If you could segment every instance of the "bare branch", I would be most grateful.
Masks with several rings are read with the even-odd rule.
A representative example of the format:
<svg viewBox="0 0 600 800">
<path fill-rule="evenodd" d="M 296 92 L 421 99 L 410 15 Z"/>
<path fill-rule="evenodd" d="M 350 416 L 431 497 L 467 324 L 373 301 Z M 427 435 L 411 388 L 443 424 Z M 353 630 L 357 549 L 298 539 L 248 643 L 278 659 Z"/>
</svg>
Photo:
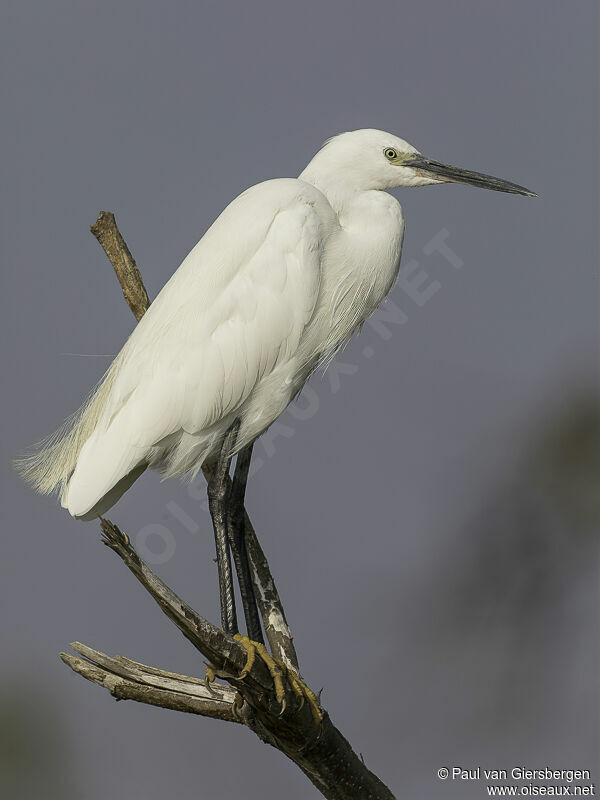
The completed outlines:
<svg viewBox="0 0 600 800">
<path fill-rule="evenodd" d="M 205 680 L 151 667 L 119 655 L 111 657 L 99 651 L 93 649 L 79 642 L 75 642 L 70 645 L 77 654 L 120 677 L 160 689 L 165 689 L 186 694 L 202 699 L 216 699 L 221 702 L 232 703 L 237 692 L 231 686 L 215 681 L 208 687 Z"/>
<path fill-rule="evenodd" d="M 247 656 L 245 649 L 235 640 L 200 615 L 179 597 L 159 578 L 139 556 L 131 544 L 128 536 L 109 520 L 101 519 L 103 542 L 115 552 L 155 600 L 161 609 L 186 637 L 210 662 L 217 673 L 235 681 L 245 667 Z M 263 663 L 258 661 L 246 679 L 255 692 L 272 692 L 272 679 Z"/>
<path fill-rule="evenodd" d="M 88 680 L 105 688 L 118 700 L 129 699 L 164 708 L 235 722 L 239 722 L 233 711 L 233 704 L 236 693 L 234 689 L 224 684 L 213 683 L 210 689 L 199 679 L 155 669 L 119 656 L 112 657 L 78 643 L 72 643 L 71 647 L 83 657 L 79 657 L 69 653 L 60 653 L 61 658 L 65 664 Z"/>
<path fill-rule="evenodd" d="M 123 291 L 123 294 L 135 317 L 139 321 L 150 305 L 149 299 L 139 271 L 126 243 L 117 227 L 114 215 L 110 212 L 101 211 L 95 223 L 90 229 L 93 234 L 100 244 L 112 264 Z"/>
<path fill-rule="evenodd" d="M 265 631 L 272 653 L 289 667 L 299 672 L 298 660 L 291 633 L 278 592 L 267 561 L 247 512 L 245 512 L 245 531 L 247 552 L 249 558 L 255 592 Z"/>
<path fill-rule="evenodd" d="M 265 742 L 277 748 L 297 764 L 327 800 L 394 800 L 392 793 L 365 765 L 322 708 L 304 700 L 315 696 L 287 671 L 297 667 L 297 658 L 280 600 L 268 564 L 246 514 L 246 536 L 257 599 L 270 645 L 277 662 L 256 658 L 246 662 L 247 653 L 240 643 L 200 616 L 155 575 L 134 550 L 127 536 L 106 519 L 101 521 L 105 544 L 115 551 L 166 614 L 201 653 L 214 665 L 216 674 L 232 685 L 214 684 L 213 695 L 200 680 L 149 667 L 119 656 L 111 657 L 79 643 L 72 645 L 79 656 L 62 652 L 61 657 L 66 664 L 87 679 L 107 688 L 117 699 L 131 699 L 166 708 L 242 722 Z M 148 308 L 149 302 L 140 274 L 111 214 L 102 212 L 92 230 L 102 245 L 120 280 L 126 300 L 138 321 Z M 275 682 L 284 683 L 284 698 L 277 694 Z"/>
</svg>

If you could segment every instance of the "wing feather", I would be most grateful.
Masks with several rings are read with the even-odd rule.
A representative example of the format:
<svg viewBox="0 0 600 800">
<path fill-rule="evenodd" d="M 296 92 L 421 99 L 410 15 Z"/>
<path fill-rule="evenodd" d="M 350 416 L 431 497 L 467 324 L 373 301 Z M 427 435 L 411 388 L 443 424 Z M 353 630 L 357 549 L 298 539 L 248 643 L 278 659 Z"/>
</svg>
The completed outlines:
<svg viewBox="0 0 600 800">
<path fill-rule="evenodd" d="M 82 448 L 62 503 L 77 517 L 86 514 L 128 474 L 156 458 L 157 446 L 183 432 L 197 437 L 241 406 L 264 376 L 294 354 L 314 310 L 319 291 L 323 245 L 331 224 L 316 189 L 313 194 L 298 180 L 279 180 L 262 183 L 240 196 L 222 214 L 162 290 L 118 356 L 118 366 L 100 420 Z M 171 473 L 177 473 L 177 465 L 170 464 Z"/>
</svg>

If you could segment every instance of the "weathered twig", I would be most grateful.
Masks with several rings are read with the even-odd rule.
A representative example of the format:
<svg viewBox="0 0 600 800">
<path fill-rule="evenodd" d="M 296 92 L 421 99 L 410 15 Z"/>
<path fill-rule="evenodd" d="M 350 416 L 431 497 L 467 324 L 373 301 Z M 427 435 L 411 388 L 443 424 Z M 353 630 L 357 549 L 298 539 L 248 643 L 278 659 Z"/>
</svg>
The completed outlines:
<svg viewBox="0 0 600 800">
<path fill-rule="evenodd" d="M 159 606 L 184 635 L 210 662 L 216 672 L 234 678 L 243 671 L 247 658 L 245 649 L 235 640 L 197 613 L 171 590 L 149 567 L 139 556 L 131 544 L 128 536 L 107 519 L 102 519 L 101 524 L 104 543 L 115 552 L 155 600 Z M 254 692 L 271 692 L 272 680 L 263 662 L 258 661 L 246 680 L 253 684 Z"/>
<path fill-rule="evenodd" d="M 101 211 L 95 224 L 90 227 L 91 231 L 98 241 L 112 264 L 121 285 L 123 294 L 135 317 L 139 321 L 149 306 L 150 302 L 138 268 L 116 224 L 114 216 L 111 212 Z"/>
<path fill-rule="evenodd" d="M 62 652 L 62 660 L 85 678 L 107 688 L 116 699 L 131 699 L 171 709 L 244 723 L 265 742 L 280 750 L 296 763 L 325 797 L 331 800 L 395 800 L 390 791 L 364 764 L 324 711 L 309 701 L 312 694 L 305 688 L 304 694 L 292 671 L 297 668 L 297 658 L 281 602 L 266 559 L 246 513 L 247 546 L 259 608 L 272 653 L 280 661 L 271 663 L 270 669 L 258 656 L 252 663 L 246 661 L 246 651 L 240 642 L 224 633 L 194 611 L 154 574 L 132 547 L 128 537 L 107 520 L 102 520 L 104 542 L 115 551 L 166 614 L 201 653 L 208 658 L 216 675 L 227 680 L 230 686 L 214 683 L 210 688 L 199 680 L 149 667 L 119 656 L 111 657 L 79 643 L 72 645 L 78 656 Z M 111 214 L 102 212 L 92 230 L 102 245 L 120 280 L 125 298 L 137 319 L 141 318 L 150 304 L 139 272 Z M 275 691 L 275 682 L 283 680 L 284 698 Z M 205 467 L 205 474 L 210 477 L 210 467 Z"/>
<path fill-rule="evenodd" d="M 274 656 L 280 659 L 289 667 L 299 671 L 298 660 L 291 632 L 289 628 L 281 601 L 266 558 L 247 513 L 245 511 L 245 526 L 246 546 L 253 578 L 257 602 L 261 615 L 266 636 Z"/>
<path fill-rule="evenodd" d="M 64 663 L 88 680 L 106 688 L 118 700 L 128 699 L 164 708 L 235 722 L 241 722 L 232 711 L 236 690 L 225 684 L 214 683 L 208 688 L 203 680 L 161 670 L 118 656 L 110 657 L 103 653 L 92 649 L 76 641 L 70 645 L 80 656 L 69 653 L 60 653 Z"/>
<path fill-rule="evenodd" d="M 243 709 L 235 713 L 234 708 L 235 690 L 222 684 L 213 684 L 209 691 L 202 680 L 150 667 L 120 656 L 112 657 L 76 642 L 70 646 L 83 657 L 61 652 L 62 661 L 83 677 L 105 688 L 118 700 L 132 700 L 168 709 L 235 722 L 244 722 Z M 326 718 L 318 736 L 313 736 L 307 747 L 295 747 L 287 754 L 305 773 L 325 797 L 341 800 L 349 798 L 372 798 L 376 800 L 395 800 L 384 785 L 360 761 L 363 778 L 357 784 L 355 767 L 356 757 L 349 744 Z M 262 739 L 278 746 L 264 735 Z"/>
<path fill-rule="evenodd" d="M 211 660 L 219 677 L 224 678 L 237 689 L 239 697 L 230 708 L 231 715 L 242 721 L 264 741 L 280 750 L 298 765 L 325 797 L 331 800 L 346 800 L 353 798 L 380 800 L 393 800 L 393 796 L 381 781 L 367 769 L 350 745 L 323 710 L 321 719 L 317 724 L 308 702 L 300 701 L 287 684 L 285 702 L 280 705 L 276 698 L 272 681 L 263 662 L 257 658 L 248 673 L 243 676 L 244 651 L 238 643 L 199 615 L 158 578 L 134 550 L 127 536 L 107 520 L 101 520 L 105 543 L 114 550 L 169 617 L 200 652 Z M 116 682 L 114 675 L 119 672 L 116 661 L 78 643 L 75 649 L 87 657 L 89 663 L 61 653 L 62 660 L 89 680 L 106 687 L 115 696 L 149 702 L 151 697 L 158 701 L 152 704 L 164 706 L 168 698 L 155 692 L 148 693 L 133 685 L 131 670 L 120 670 L 121 681 Z M 174 709 L 187 711 L 189 707 L 179 708 L 182 698 L 170 696 Z M 185 676 L 177 676 L 180 681 L 186 681 Z M 220 719 L 231 719 L 223 714 Z"/>
</svg>

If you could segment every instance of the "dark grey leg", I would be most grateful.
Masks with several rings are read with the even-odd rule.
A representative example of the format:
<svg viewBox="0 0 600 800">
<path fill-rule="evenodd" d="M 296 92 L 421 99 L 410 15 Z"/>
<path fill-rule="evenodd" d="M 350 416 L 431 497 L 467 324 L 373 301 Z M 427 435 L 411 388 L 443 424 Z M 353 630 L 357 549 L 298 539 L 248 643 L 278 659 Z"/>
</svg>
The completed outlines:
<svg viewBox="0 0 600 800">
<path fill-rule="evenodd" d="M 212 518 L 215 537 L 219 584 L 221 619 L 222 630 L 232 635 L 238 633 L 232 572 L 229 548 L 228 527 L 228 509 L 230 502 L 229 468 L 231 460 L 229 454 L 234 446 L 240 423 L 237 419 L 229 429 L 222 444 L 216 467 L 207 486 L 210 513 Z"/>
<path fill-rule="evenodd" d="M 256 601 L 246 548 L 244 499 L 252 453 L 252 444 L 238 452 L 229 504 L 228 527 L 229 540 L 236 568 L 249 639 L 264 644 L 259 614 Z"/>
</svg>

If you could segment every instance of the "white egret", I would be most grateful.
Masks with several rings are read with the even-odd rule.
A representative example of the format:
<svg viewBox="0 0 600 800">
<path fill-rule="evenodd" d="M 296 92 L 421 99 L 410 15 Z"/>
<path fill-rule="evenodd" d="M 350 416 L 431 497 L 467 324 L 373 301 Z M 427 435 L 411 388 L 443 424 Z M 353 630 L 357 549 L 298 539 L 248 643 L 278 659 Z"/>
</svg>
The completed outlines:
<svg viewBox="0 0 600 800">
<path fill-rule="evenodd" d="M 21 473 L 41 493 L 59 492 L 62 505 L 75 517 L 88 520 L 106 512 L 148 467 L 158 468 L 164 477 L 196 474 L 205 459 L 225 459 L 246 448 L 286 409 L 318 364 L 327 362 L 391 290 L 399 267 L 404 229 L 401 205 L 385 190 L 454 182 L 532 197 L 527 189 L 499 179 L 428 160 L 404 140 L 383 131 L 368 129 L 344 133 L 328 141 L 297 179 L 270 179 L 243 192 L 224 210 L 159 293 L 86 403 L 60 430 L 18 463 Z M 218 518 L 222 508 L 217 485 L 211 508 Z M 242 500 L 246 477 L 242 469 L 236 492 Z M 226 538 L 222 534 L 220 562 L 228 556 Z"/>
</svg>

